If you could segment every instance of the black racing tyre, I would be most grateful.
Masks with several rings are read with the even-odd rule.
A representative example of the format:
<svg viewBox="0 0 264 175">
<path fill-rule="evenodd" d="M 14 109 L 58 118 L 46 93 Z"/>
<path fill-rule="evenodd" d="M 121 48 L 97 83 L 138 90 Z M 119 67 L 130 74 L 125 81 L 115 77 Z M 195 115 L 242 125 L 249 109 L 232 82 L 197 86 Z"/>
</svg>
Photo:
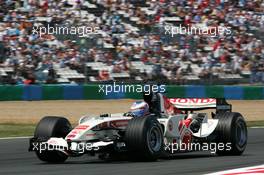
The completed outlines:
<svg viewBox="0 0 264 175">
<path fill-rule="evenodd" d="M 134 118 L 130 120 L 126 129 L 125 136 L 125 142 L 128 149 L 128 150 L 134 158 L 139 158 L 142 160 L 150 161 L 154 161 L 156 160 L 161 156 L 163 149 L 164 142 L 163 137 L 163 131 L 161 126 L 155 116 L 147 116 L 143 117 L 140 117 Z"/>
<path fill-rule="evenodd" d="M 240 113 L 232 112 L 224 112 L 226 113 L 221 113 L 217 115 L 216 114 L 216 119 L 219 119 L 218 125 L 215 131 L 216 131 L 217 136 L 216 137 L 216 142 L 219 143 L 224 143 L 225 145 L 229 144 L 228 148 L 222 149 L 221 147 L 221 150 L 218 148 L 216 153 L 219 155 L 241 155 L 244 151 L 246 147 L 247 143 L 247 128 L 246 123 L 243 117 Z"/>
<path fill-rule="evenodd" d="M 65 138 L 66 136 L 72 129 L 70 122 L 65 118 L 61 117 L 49 116 L 42 118 L 38 124 L 35 130 L 34 136 L 35 138 L 48 139 L 51 137 L 58 137 Z M 46 162 L 55 163 L 61 163 L 65 161 L 68 157 L 69 156 L 63 153 L 64 152 L 54 150 L 50 151 L 46 150 L 41 152 L 37 150 L 36 149 L 36 154 L 39 159 Z"/>
</svg>

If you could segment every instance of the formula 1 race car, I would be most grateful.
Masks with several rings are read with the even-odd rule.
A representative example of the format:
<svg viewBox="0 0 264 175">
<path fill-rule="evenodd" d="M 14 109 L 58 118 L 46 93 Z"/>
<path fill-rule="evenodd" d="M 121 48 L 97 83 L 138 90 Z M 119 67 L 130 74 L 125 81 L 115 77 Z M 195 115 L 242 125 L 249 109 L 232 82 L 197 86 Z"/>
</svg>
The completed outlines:
<svg viewBox="0 0 264 175">
<path fill-rule="evenodd" d="M 213 147 L 215 153 L 219 155 L 240 155 L 244 152 L 247 142 L 247 127 L 243 116 L 239 113 L 231 112 L 232 106 L 227 103 L 225 99 L 203 98 L 168 98 L 160 93 L 143 94 L 144 101 L 149 105 L 149 114 L 142 117 L 136 117 L 129 113 L 108 114 L 104 114 L 97 116 L 91 116 L 87 115 L 80 118 L 79 123 L 73 130 L 67 118 L 50 116 L 42 118 L 35 129 L 34 137 L 30 139 L 30 144 L 29 151 L 34 151 L 39 159 L 43 161 L 56 163 L 63 162 L 70 156 L 74 157 L 86 154 L 93 156 L 98 155 L 98 157 L 103 159 L 108 155 L 122 154 L 128 157 L 134 157 L 143 160 L 151 161 L 160 158 L 177 154 L 179 152 L 199 151 Z M 216 109 L 210 116 L 206 113 L 202 113 L 194 112 L 205 109 Z"/>
</svg>

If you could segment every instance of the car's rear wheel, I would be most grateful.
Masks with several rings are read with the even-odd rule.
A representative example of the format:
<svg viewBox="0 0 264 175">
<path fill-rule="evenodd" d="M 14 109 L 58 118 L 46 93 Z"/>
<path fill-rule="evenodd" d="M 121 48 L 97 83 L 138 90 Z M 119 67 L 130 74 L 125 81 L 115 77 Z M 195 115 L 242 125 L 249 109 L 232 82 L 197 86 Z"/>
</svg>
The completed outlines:
<svg viewBox="0 0 264 175">
<path fill-rule="evenodd" d="M 163 133 L 162 128 L 155 116 L 144 116 L 146 117 L 142 117 L 134 118 L 129 121 L 125 134 L 125 142 L 128 149 L 131 154 L 132 152 L 133 157 L 139 158 L 142 160 L 152 161 L 157 159 L 160 157 L 163 150 L 164 141 L 163 140 Z"/>
<path fill-rule="evenodd" d="M 220 143 L 229 144 L 227 148 L 226 146 L 223 150 L 218 149 L 217 152 L 218 155 L 241 155 L 244 151 L 246 147 L 247 143 L 247 128 L 246 123 L 243 117 L 240 113 L 232 112 L 227 112 L 216 115 L 216 118 L 219 119 L 218 125 L 216 129 L 216 135 L 217 133 L 216 142 Z"/>
<path fill-rule="evenodd" d="M 60 117 L 48 116 L 43 118 L 42 118 L 38 124 L 35 130 L 34 137 L 43 140 L 47 140 L 52 137 L 65 138 L 67 134 L 71 131 L 72 128 L 70 123 L 66 118 Z M 45 151 L 35 150 L 36 154 L 39 159 L 46 162 L 56 163 L 60 163 L 65 161 L 68 157 L 68 155 L 67 155 L 61 151 L 53 150 L 43 150 Z"/>
</svg>

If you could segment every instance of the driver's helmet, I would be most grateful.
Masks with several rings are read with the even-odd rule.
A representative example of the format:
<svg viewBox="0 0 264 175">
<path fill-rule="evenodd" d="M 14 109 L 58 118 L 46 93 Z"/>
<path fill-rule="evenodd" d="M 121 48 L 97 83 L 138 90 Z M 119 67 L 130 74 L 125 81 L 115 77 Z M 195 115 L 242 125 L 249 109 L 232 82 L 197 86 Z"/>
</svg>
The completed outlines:
<svg viewBox="0 0 264 175">
<path fill-rule="evenodd" d="M 134 116 L 139 117 L 145 116 L 148 112 L 149 114 L 149 106 L 146 102 L 142 101 L 136 101 L 138 102 L 134 102 L 130 108 L 130 114 L 131 112 Z"/>
</svg>

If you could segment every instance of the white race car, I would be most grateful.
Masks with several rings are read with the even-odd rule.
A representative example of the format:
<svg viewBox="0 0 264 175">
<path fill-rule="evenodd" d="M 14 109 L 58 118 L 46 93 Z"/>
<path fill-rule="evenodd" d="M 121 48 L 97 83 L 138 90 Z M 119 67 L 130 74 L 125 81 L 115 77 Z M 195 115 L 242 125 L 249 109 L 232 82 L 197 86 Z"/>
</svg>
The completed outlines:
<svg viewBox="0 0 264 175">
<path fill-rule="evenodd" d="M 155 160 L 161 157 L 166 156 L 174 155 L 179 152 L 198 151 L 213 148 L 218 155 L 241 155 L 246 148 L 247 140 L 247 127 L 243 116 L 239 113 L 231 112 L 231 105 L 226 102 L 225 99 L 201 98 L 168 98 L 159 93 L 143 94 L 143 99 L 149 106 L 150 113 L 142 117 L 135 117 L 129 113 L 107 114 L 103 114 L 99 116 L 93 116 L 87 115 L 80 118 L 79 123 L 73 130 L 67 118 L 50 116 L 42 118 L 35 130 L 34 137 L 30 139 L 29 151 L 35 151 L 38 158 L 43 161 L 56 163 L 63 162 L 70 156 L 80 156 L 86 154 L 93 155 L 99 155 L 99 158 L 105 158 L 113 155 L 120 154 L 145 160 Z M 210 117 L 205 113 L 197 113 L 195 111 L 204 109 L 216 109 Z"/>
</svg>

